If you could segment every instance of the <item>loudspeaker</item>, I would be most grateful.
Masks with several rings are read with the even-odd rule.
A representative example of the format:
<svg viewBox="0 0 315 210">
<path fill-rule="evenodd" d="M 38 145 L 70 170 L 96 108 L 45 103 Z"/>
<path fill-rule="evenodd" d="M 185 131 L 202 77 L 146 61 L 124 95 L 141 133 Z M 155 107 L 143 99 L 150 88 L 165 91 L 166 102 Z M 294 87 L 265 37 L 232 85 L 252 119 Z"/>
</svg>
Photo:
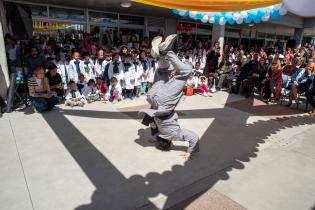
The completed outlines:
<svg viewBox="0 0 315 210">
<path fill-rule="evenodd" d="M 33 30 L 32 17 L 31 9 L 28 5 L 20 4 L 9 2 L 5 2 L 6 15 L 7 23 L 9 29 L 11 33 L 16 39 L 21 40 L 27 40 L 31 39 Z"/>
</svg>

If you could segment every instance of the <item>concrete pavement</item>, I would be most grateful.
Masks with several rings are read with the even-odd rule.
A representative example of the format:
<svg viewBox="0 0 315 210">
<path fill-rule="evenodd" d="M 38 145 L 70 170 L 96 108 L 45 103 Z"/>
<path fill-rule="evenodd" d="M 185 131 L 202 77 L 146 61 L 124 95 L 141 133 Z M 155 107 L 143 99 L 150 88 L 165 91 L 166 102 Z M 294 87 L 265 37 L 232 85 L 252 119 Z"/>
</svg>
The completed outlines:
<svg viewBox="0 0 315 210">
<path fill-rule="evenodd" d="M 45 210 L 56 209 L 161 209 L 172 208 L 176 204 L 200 192 L 205 192 L 188 203 L 182 203 L 181 208 L 194 209 L 194 205 L 201 207 L 204 202 L 198 203 L 198 198 L 204 198 L 203 195 L 212 195 L 220 203 L 216 206 L 224 206 L 225 202 L 243 209 L 308 209 L 315 205 L 315 180 L 311 177 L 315 170 L 311 167 L 314 163 L 315 148 L 312 137 L 315 124 L 315 119 L 283 107 L 287 111 L 278 113 L 282 108 L 270 105 L 270 111 L 264 115 L 261 111 L 255 109 L 248 111 L 239 108 L 235 103 L 242 102 L 244 98 L 219 91 L 212 99 L 199 96 L 188 97 L 178 108 L 180 115 L 180 122 L 182 126 L 193 130 L 201 136 L 201 152 L 195 156 L 193 161 L 185 163 L 178 155 L 187 148 L 185 143 L 176 143 L 171 152 L 160 152 L 147 142 L 151 134 L 136 118 L 136 112 L 146 104 L 144 97 L 130 103 L 126 101 L 113 105 L 98 103 L 90 104 L 83 108 L 68 108 L 61 105 L 53 111 L 42 115 L 19 112 L 4 115 L 0 120 L 0 133 L 2 145 L 0 149 L 1 158 L 0 179 L 0 209 L 41 209 Z M 249 101 L 247 106 L 256 106 L 254 101 Z M 208 188 L 213 191 L 207 193 Z M 260 104 L 260 108 L 266 108 Z"/>
</svg>

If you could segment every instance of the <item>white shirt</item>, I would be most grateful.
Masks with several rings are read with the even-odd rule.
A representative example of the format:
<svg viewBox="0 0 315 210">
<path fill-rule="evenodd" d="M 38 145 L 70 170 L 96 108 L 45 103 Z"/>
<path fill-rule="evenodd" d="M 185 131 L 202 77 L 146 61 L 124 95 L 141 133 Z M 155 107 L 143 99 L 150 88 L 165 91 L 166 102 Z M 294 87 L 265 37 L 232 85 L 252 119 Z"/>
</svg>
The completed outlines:
<svg viewBox="0 0 315 210">
<path fill-rule="evenodd" d="M 141 85 L 141 82 L 143 71 L 142 65 L 140 61 L 138 60 L 134 61 L 133 62 L 135 68 L 136 76 L 135 86 L 137 86 Z"/>
<path fill-rule="evenodd" d="M 71 73 L 71 80 L 72 80 L 77 83 L 79 83 L 79 76 L 76 66 L 75 62 L 76 60 L 72 59 L 69 64 Z M 79 65 L 80 74 L 82 74 L 86 76 L 85 74 L 84 67 L 84 62 L 82 60 L 78 60 L 80 62 Z"/>
<path fill-rule="evenodd" d="M 147 58 L 142 61 L 141 62 L 143 72 L 142 73 L 141 78 L 141 82 L 148 82 L 148 75 L 151 67 L 151 63 Z M 146 62 L 146 68 L 148 69 L 145 69 L 145 65 L 144 62 Z"/>
<path fill-rule="evenodd" d="M 115 87 L 114 92 L 117 91 L 118 91 L 119 94 L 123 93 L 122 92 L 122 88 L 118 83 Z M 112 85 L 110 85 L 107 90 L 107 93 L 105 95 L 106 97 L 110 97 L 111 96 L 110 92 L 111 92 Z"/>
<path fill-rule="evenodd" d="M 67 100 L 74 99 L 72 94 L 72 90 L 68 90 L 65 98 Z M 75 95 L 75 99 L 82 97 L 81 93 L 77 90 L 76 89 Z"/>
<path fill-rule="evenodd" d="M 90 95 L 99 93 L 98 89 L 96 88 L 98 87 L 93 87 L 85 86 L 82 91 L 82 95 L 85 95 L 83 96 L 88 97 Z"/>
<path fill-rule="evenodd" d="M 119 71 L 118 73 L 114 73 L 114 65 L 115 61 L 113 61 L 109 63 L 108 72 L 108 76 L 110 80 L 112 77 L 116 77 L 118 81 L 119 80 L 123 80 L 124 74 L 124 64 L 123 66 L 122 62 L 117 62 L 118 64 L 118 71 Z"/>
<path fill-rule="evenodd" d="M 154 79 L 155 73 L 158 69 L 159 67 L 158 63 L 156 60 L 153 64 L 153 59 L 150 59 L 150 65 L 151 63 L 150 68 L 148 75 L 148 82 L 153 83 Z"/>
<path fill-rule="evenodd" d="M 124 71 L 124 77 L 123 84 L 123 88 L 126 89 L 131 90 L 129 89 L 134 89 L 136 77 L 137 76 L 135 71 L 135 67 L 134 64 L 130 63 L 130 68 L 129 66 L 128 71 Z"/>
<path fill-rule="evenodd" d="M 70 82 L 70 81 L 73 77 L 72 72 L 70 68 L 70 66 L 68 61 L 64 61 L 64 62 L 60 60 L 60 62 L 59 60 L 56 66 L 57 66 L 57 72 L 61 75 L 62 81 L 62 82 L 64 85 L 64 89 L 67 89 L 68 85 L 68 82 Z M 67 79 L 68 76 L 68 80 Z"/>
<path fill-rule="evenodd" d="M 198 81 L 197 83 L 198 79 L 197 78 L 197 81 L 195 77 L 190 78 L 192 79 L 187 79 L 186 84 L 188 86 L 196 88 L 198 84 Z"/>
</svg>

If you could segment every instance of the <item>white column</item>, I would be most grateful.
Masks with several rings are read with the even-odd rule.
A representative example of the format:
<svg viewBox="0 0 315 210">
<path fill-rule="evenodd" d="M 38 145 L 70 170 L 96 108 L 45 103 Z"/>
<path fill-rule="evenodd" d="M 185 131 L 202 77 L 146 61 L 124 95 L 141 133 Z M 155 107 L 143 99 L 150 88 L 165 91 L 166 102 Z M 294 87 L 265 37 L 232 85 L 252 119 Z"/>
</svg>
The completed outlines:
<svg viewBox="0 0 315 210">
<path fill-rule="evenodd" d="M 9 77 L 8 70 L 6 53 L 5 46 L 4 38 L 4 34 L 2 26 L 3 24 L 1 19 L 0 24 L 0 96 L 4 99 L 6 99 L 7 92 L 9 85 Z M 0 4 L 0 6 L 3 6 L 3 4 Z M 3 8 L 0 9 L 3 10 Z"/>
<path fill-rule="evenodd" d="M 222 55 L 224 44 L 225 27 L 225 25 L 221 26 L 222 25 L 213 25 L 212 32 L 212 46 L 216 40 L 217 41 L 220 43 L 220 55 Z"/>
<path fill-rule="evenodd" d="M 302 28 L 295 28 L 294 33 L 293 39 L 295 40 L 295 47 L 300 47 L 302 44 L 303 39 L 304 35 L 304 29 Z"/>
</svg>

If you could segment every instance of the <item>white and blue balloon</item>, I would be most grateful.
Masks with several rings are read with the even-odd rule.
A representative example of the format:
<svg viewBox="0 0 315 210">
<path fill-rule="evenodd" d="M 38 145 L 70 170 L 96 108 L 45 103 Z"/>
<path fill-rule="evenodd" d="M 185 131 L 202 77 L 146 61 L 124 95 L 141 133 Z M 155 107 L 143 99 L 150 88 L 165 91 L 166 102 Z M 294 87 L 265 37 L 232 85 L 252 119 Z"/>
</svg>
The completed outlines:
<svg viewBox="0 0 315 210">
<path fill-rule="evenodd" d="M 245 24 L 255 23 L 259 23 L 263 21 L 267 21 L 270 19 L 280 19 L 283 15 L 287 14 L 287 8 L 282 4 L 279 4 L 267 7 L 249 10 L 233 12 L 203 12 L 189 11 L 173 9 L 173 13 L 185 17 L 189 17 L 196 20 L 199 20 L 204 23 L 210 23 L 224 25 L 227 23 L 232 24 L 238 23 L 237 24 L 247 23 Z"/>
</svg>

